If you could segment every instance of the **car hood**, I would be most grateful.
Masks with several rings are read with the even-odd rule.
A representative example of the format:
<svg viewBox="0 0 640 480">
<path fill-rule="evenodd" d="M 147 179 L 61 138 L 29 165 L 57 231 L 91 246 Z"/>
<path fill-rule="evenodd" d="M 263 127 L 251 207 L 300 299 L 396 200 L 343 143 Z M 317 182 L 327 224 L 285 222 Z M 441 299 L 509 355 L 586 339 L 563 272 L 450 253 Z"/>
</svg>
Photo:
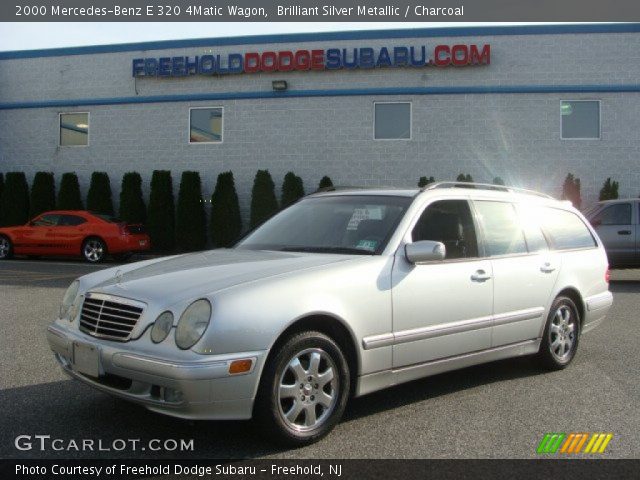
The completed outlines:
<svg viewBox="0 0 640 480">
<path fill-rule="evenodd" d="M 245 283 L 309 268 L 317 267 L 357 258 L 359 256 L 343 255 L 241 250 L 233 249 L 221 249 L 171 257 L 150 263 L 146 262 L 139 266 L 134 265 L 118 267 L 101 272 L 99 283 L 93 285 L 89 290 L 138 300 L 149 303 L 159 303 L 167 307 L 177 302 L 209 295 L 224 289 Z"/>
</svg>

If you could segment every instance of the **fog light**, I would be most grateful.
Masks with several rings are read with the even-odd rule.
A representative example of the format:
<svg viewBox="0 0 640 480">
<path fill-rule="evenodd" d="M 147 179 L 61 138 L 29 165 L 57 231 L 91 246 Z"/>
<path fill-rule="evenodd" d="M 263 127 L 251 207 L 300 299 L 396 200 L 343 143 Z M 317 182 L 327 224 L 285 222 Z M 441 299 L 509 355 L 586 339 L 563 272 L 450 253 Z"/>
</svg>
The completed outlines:
<svg viewBox="0 0 640 480">
<path fill-rule="evenodd" d="M 245 373 L 251 370 L 252 364 L 252 359 L 245 359 L 239 360 L 232 361 L 229 367 L 229 374 L 236 374 Z"/>
<path fill-rule="evenodd" d="M 181 391 L 172 388 L 164 387 L 163 398 L 165 402 L 172 403 L 180 403 L 183 399 L 183 395 Z"/>
</svg>

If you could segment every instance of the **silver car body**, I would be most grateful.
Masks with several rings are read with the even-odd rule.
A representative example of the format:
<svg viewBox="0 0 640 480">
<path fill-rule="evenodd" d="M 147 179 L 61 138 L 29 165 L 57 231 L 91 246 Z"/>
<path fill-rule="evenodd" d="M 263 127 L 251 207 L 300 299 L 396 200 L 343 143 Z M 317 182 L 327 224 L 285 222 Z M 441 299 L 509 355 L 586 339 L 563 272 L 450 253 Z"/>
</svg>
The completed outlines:
<svg viewBox="0 0 640 480">
<path fill-rule="evenodd" d="M 198 419 L 250 419 L 263 366 L 277 339 L 294 323 L 311 318 L 335 325 L 351 346 L 356 396 L 429 375 L 494 360 L 538 352 L 548 312 L 555 297 L 564 291 L 575 299 L 583 318 L 582 333 L 602 322 L 613 301 L 605 279 L 608 266 L 604 248 L 591 229 L 598 246 L 592 248 L 415 264 L 407 262 L 404 246 L 411 243 L 411 229 L 426 206 L 441 199 L 493 200 L 524 204 L 549 205 L 580 214 L 566 203 L 536 195 L 491 189 L 431 188 L 419 190 L 371 190 L 326 192 L 315 195 L 390 195 L 415 197 L 381 255 L 349 255 L 237 250 L 218 250 L 156 259 L 98 271 L 80 278 L 79 303 L 91 297 L 138 305 L 143 310 L 127 342 L 98 338 L 79 330 L 79 314 L 70 321 L 58 319 L 48 328 L 48 341 L 65 373 L 100 390 L 145 405 L 148 409 L 179 417 Z M 191 301 L 206 297 L 213 307 L 212 321 L 202 338 L 190 350 L 177 349 L 173 333 L 157 345 L 150 340 L 150 328 L 159 314 L 169 309 L 177 320 Z M 250 358 L 251 371 L 236 375 L 228 373 L 231 361 Z M 87 374 L 87 360 L 96 368 L 95 375 Z M 121 386 L 118 378 L 132 381 Z"/>
</svg>

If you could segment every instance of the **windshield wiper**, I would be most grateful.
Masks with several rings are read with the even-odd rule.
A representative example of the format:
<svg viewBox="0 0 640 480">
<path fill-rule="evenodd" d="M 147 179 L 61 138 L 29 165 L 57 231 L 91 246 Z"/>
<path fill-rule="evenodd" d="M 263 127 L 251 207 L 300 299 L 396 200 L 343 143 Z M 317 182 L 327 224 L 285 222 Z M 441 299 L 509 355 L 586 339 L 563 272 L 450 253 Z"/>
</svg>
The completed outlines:
<svg viewBox="0 0 640 480">
<path fill-rule="evenodd" d="M 355 248 L 345 247 L 333 247 L 311 246 L 287 246 L 279 249 L 280 251 L 295 252 L 324 253 L 352 254 L 361 255 L 375 255 L 372 251 Z"/>
</svg>

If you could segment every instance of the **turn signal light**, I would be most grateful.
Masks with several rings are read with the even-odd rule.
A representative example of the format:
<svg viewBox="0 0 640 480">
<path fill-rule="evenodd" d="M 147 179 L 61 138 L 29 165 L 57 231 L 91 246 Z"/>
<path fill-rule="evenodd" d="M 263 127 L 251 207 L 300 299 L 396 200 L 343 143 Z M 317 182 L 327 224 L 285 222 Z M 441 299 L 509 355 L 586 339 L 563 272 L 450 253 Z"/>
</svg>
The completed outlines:
<svg viewBox="0 0 640 480">
<path fill-rule="evenodd" d="M 608 285 L 610 283 L 610 279 L 611 275 L 610 270 L 608 267 L 605 274 L 605 281 Z"/>
<path fill-rule="evenodd" d="M 245 359 L 239 360 L 232 361 L 229 367 L 229 374 L 236 374 L 245 373 L 250 371 L 252 366 L 252 359 Z"/>
</svg>

